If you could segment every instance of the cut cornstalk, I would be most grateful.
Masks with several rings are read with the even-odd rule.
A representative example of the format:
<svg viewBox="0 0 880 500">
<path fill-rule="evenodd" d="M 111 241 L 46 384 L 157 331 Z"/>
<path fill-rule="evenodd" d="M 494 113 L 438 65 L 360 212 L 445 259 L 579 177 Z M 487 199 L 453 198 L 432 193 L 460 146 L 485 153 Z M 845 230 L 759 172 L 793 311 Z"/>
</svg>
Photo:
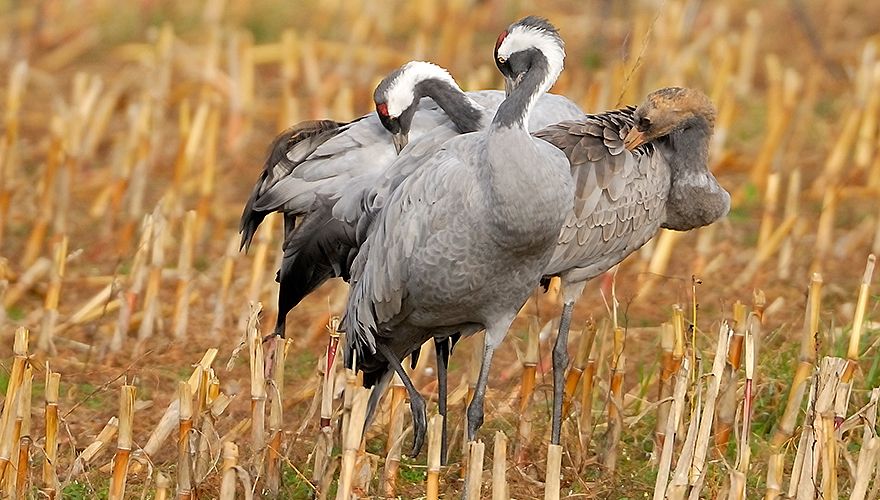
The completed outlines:
<svg viewBox="0 0 880 500">
<path fill-rule="evenodd" d="M 716 452 L 719 456 L 723 456 L 728 444 L 733 427 L 735 417 L 737 402 L 738 371 L 740 367 L 746 327 L 746 306 L 738 301 L 734 305 L 734 332 L 728 347 L 727 360 L 722 377 L 721 390 L 714 435 Z"/>
<path fill-rule="evenodd" d="M 876 258 L 872 253 L 868 257 L 862 281 L 860 285 L 847 352 L 847 366 L 841 377 L 841 397 L 837 398 L 835 406 L 835 417 L 838 427 L 845 418 L 851 391 L 853 377 L 858 368 L 859 353 L 862 334 L 864 330 L 865 315 Z"/>
<path fill-rule="evenodd" d="M 438 500 L 440 489 L 440 474 L 442 445 L 441 441 L 442 437 L 442 416 L 436 415 L 430 419 L 428 427 L 428 446 L 427 471 L 426 496 L 427 500 Z M 388 490 L 388 478 L 386 473 L 386 497 Z"/>
<path fill-rule="evenodd" d="M 119 430 L 117 440 L 117 450 L 113 460 L 113 469 L 108 496 L 109 500 L 122 500 L 124 496 L 128 469 L 133 441 L 133 422 L 136 387 L 124 384 L 121 388 L 119 404 Z"/>
<path fill-rule="evenodd" d="M 257 237 L 257 242 L 250 275 L 251 279 L 247 289 L 246 300 L 250 303 L 259 303 L 265 280 L 266 263 L 268 259 L 268 253 L 276 217 L 269 215 L 264 221 L 261 226 L 261 232 Z M 244 314 L 239 322 L 239 329 L 245 328 L 247 324 L 248 315 Z"/>
<path fill-rule="evenodd" d="M 799 199 L 801 195 L 801 174 L 799 168 L 795 168 L 789 175 L 784 212 L 784 220 L 792 219 L 797 219 L 799 212 Z M 778 269 L 778 275 L 781 280 L 788 280 L 791 272 L 791 265 L 795 246 L 792 237 L 788 237 L 782 244 L 779 254 Z"/>
<path fill-rule="evenodd" d="M 14 356 L 12 369 L 9 376 L 3 409 L 0 419 L 0 478 L 6 477 L 6 473 L 10 460 L 19 458 L 11 453 L 18 438 L 15 434 L 16 408 L 20 400 L 18 392 L 23 384 L 25 372 L 28 365 L 28 347 L 29 331 L 22 327 L 16 330 L 13 347 Z"/>
<path fill-rule="evenodd" d="M 153 213 L 152 222 L 152 231 L 149 243 L 150 247 L 150 263 L 148 271 L 146 289 L 143 302 L 143 314 L 138 333 L 138 340 L 140 344 L 152 336 L 158 319 L 160 315 L 160 307 L 159 294 L 161 287 L 161 276 L 165 258 L 165 233 L 166 221 L 161 210 L 161 203 L 159 203 Z"/>
<path fill-rule="evenodd" d="M 626 360 L 624 352 L 625 342 L 625 333 L 622 327 L 615 327 L 614 332 L 610 374 L 610 383 L 607 410 L 608 428 L 605 438 L 605 447 L 603 455 L 603 464 L 608 473 L 613 473 L 616 468 L 618 453 L 618 444 L 623 428 L 623 388 Z"/>
<path fill-rule="evenodd" d="M 406 391 L 398 375 L 394 373 L 391 390 L 391 402 L 386 447 L 387 452 L 383 474 L 384 493 L 387 498 L 395 498 L 397 494 L 397 479 L 399 472 L 404 423 L 404 413 L 403 409 L 406 398 Z M 434 419 L 441 418 L 436 416 L 431 419 L 430 425 L 434 426 Z M 429 440 L 429 457 L 432 451 Z M 429 432 L 434 429 L 429 426 Z"/>
<path fill-rule="evenodd" d="M 19 263 L 23 267 L 31 266 L 42 252 L 45 238 L 53 216 L 53 210 L 57 210 L 57 203 L 55 191 L 59 168 L 65 161 L 64 141 L 57 137 L 52 137 L 49 146 L 48 156 L 39 187 L 37 195 L 40 201 L 38 211 Z"/>
<path fill-rule="evenodd" d="M 11 497 L 20 499 L 27 498 L 27 494 L 29 483 L 29 475 L 30 469 L 29 465 L 30 451 L 32 443 L 32 438 L 28 435 L 22 435 L 19 442 L 19 447 L 16 468 L 16 473 L 14 495 Z"/>
<path fill-rule="evenodd" d="M 155 481 L 156 483 L 155 500 L 168 500 L 169 496 L 169 491 L 171 487 L 171 481 L 169 477 L 161 472 L 157 472 Z"/>
<path fill-rule="evenodd" d="M 593 430 L 593 414 L 592 409 L 594 380 L 597 364 L 594 344 L 589 353 L 582 378 L 583 379 L 581 393 L 581 411 L 578 424 L 580 445 L 582 452 L 581 466 L 585 464 L 588 453 Z"/>
<path fill-rule="evenodd" d="M 665 424 L 665 437 L 659 459 L 659 466 L 655 484 L 653 500 L 661 500 L 665 498 L 671 469 L 676 434 L 680 426 L 684 410 L 687 391 L 690 385 L 689 360 L 684 357 L 675 377 L 675 386 L 672 398 L 672 405 Z"/>
<path fill-rule="evenodd" d="M 498 430 L 495 434 L 493 454 L 492 493 L 492 500 L 507 500 L 509 496 L 506 474 L 507 464 L 507 444 L 508 440 L 505 432 Z"/>
<path fill-rule="evenodd" d="M 7 469 L 6 481 L 7 493 L 10 498 L 24 498 L 24 492 L 27 484 L 30 471 L 29 462 L 29 454 L 32 441 L 30 436 L 31 424 L 31 412 L 33 369 L 28 363 L 23 373 L 22 382 L 18 392 L 18 404 L 17 402 L 13 436 L 14 438 L 12 456 L 16 460 L 14 469 Z"/>
<path fill-rule="evenodd" d="M 44 312 L 42 323 L 41 334 L 36 345 L 40 351 L 48 352 L 54 355 L 56 351 L 53 339 L 58 318 L 58 308 L 61 292 L 62 282 L 64 277 L 67 258 L 68 239 L 66 235 L 61 237 L 60 241 L 55 245 L 53 265 L 49 287 L 45 297 Z"/>
<path fill-rule="evenodd" d="M 219 496 L 220 500 L 234 500 L 236 497 L 235 493 L 237 484 L 236 477 L 236 470 L 238 466 L 238 459 L 239 453 L 237 445 L 233 442 L 223 442 L 222 463 L 221 469 L 222 475 Z"/>
<path fill-rule="evenodd" d="M 693 400 L 691 407 L 685 436 L 681 451 L 667 491 L 667 497 L 671 500 L 682 500 L 687 496 L 690 480 L 694 454 L 701 414 L 703 410 L 702 397 L 703 390 L 702 377 L 702 362 L 700 358 L 692 356 L 691 360 L 696 360 L 694 372 L 690 379 L 695 380 L 692 396 Z"/>
<path fill-rule="evenodd" d="M 121 293 L 119 315 L 113 337 L 110 341 L 110 351 L 115 352 L 121 350 L 132 323 L 132 319 L 138 299 L 143 289 L 147 274 L 147 265 L 154 228 L 154 216 L 148 213 L 144 218 L 141 233 L 131 267 L 130 277 L 125 290 Z"/>
<path fill-rule="evenodd" d="M 133 458 L 150 457 L 154 456 L 175 429 L 179 427 L 179 417 L 180 413 L 179 399 L 175 398 L 166 409 L 143 448 L 133 453 Z M 203 380 L 204 374 L 211 372 L 211 366 L 218 353 L 218 349 L 210 348 L 203 355 L 187 382 L 190 386 L 191 392 L 198 394 L 200 390 L 199 386 Z M 140 469 L 140 461 L 138 460 L 131 465 L 131 471 L 137 473 Z"/>
<path fill-rule="evenodd" d="M 238 250 L 239 246 L 239 234 L 233 234 L 228 241 L 223 261 L 219 288 L 215 300 L 212 325 L 211 328 L 212 335 L 217 335 L 221 332 L 225 322 L 227 300 L 232 282 L 235 265 L 239 254 Z"/>
<path fill-rule="evenodd" d="M 75 460 L 70 470 L 67 475 L 68 480 L 78 476 L 84 471 L 86 466 L 102 451 L 111 444 L 109 443 L 117 433 L 119 426 L 119 418 L 113 415 L 99 433 L 95 440 L 84 449 Z"/>
<path fill-rule="evenodd" d="M 674 333 L 672 325 L 668 322 L 662 324 L 660 328 L 661 355 L 660 360 L 661 371 L 658 383 L 658 397 L 657 418 L 655 428 L 654 450 L 651 458 L 654 463 L 659 463 L 661 452 L 663 448 L 669 411 L 672 404 L 673 378 L 678 368 L 673 361 Z"/>
<path fill-rule="evenodd" d="M 177 270 L 178 278 L 175 307 L 172 330 L 175 338 L 180 339 L 185 335 L 188 322 L 190 291 L 192 287 L 192 266 L 195 238 L 196 211 L 187 211 L 185 218 Z"/>
<path fill-rule="evenodd" d="M 814 273 L 811 279 L 803 329 L 799 361 L 791 386 L 785 409 L 770 440 L 770 456 L 768 463 L 765 500 L 775 500 L 781 496 L 785 461 L 786 444 L 794 432 L 797 419 L 810 376 L 815 366 L 818 350 L 818 340 L 819 316 L 821 301 L 822 277 L 818 273 Z"/>
<path fill-rule="evenodd" d="M 539 329 L 536 319 L 529 326 L 527 346 L 523 358 L 523 368 L 521 378 L 518 411 L 519 419 L 516 445 L 514 451 L 514 458 L 517 464 L 523 464 L 528 462 L 528 446 L 531 441 L 532 419 L 529 410 L 535 389 L 537 365 L 539 360 Z"/>
<path fill-rule="evenodd" d="M 334 445 L 334 429 L 332 423 L 332 418 L 334 414 L 333 401 L 338 368 L 338 362 L 337 351 L 341 337 L 337 330 L 340 318 L 330 318 L 329 328 L 331 332 L 325 357 L 326 361 L 323 374 L 321 396 L 320 431 L 314 455 L 314 464 L 312 482 L 320 485 L 327 474 Z"/>
<path fill-rule="evenodd" d="M 190 443 L 190 437 L 193 427 L 193 407 L 193 395 L 190 385 L 182 380 L 179 384 L 178 393 L 180 405 L 179 418 L 177 477 L 178 500 L 190 500 L 194 498 L 192 475 L 192 457 Z"/>
<path fill-rule="evenodd" d="M 35 285 L 41 281 L 46 274 L 50 272 L 52 264 L 51 260 L 44 257 L 40 257 L 21 274 L 15 284 L 9 287 L 4 296 L 3 306 L 8 309 L 17 303 L 19 299 L 32 289 Z"/>
<path fill-rule="evenodd" d="M 762 324 L 758 313 L 754 312 L 748 316 L 744 342 L 745 346 L 745 375 L 742 418 L 741 442 L 738 448 L 738 454 L 736 464 L 736 470 L 734 476 L 740 480 L 741 486 L 737 491 L 741 491 L 740 498 L 745 498 L 746 492 L 744 479 L 749 469 L 751 455 L 750 440 L 753 396 L 753 388 L 755 376 L 757 352 L 756 348 L 757 340 L 761 335 Z"/>
<path fill-rule="evenodd" d="M 584 371 L 588 357 L 593 345 L 596 336 L 597 330 L 595 323 L 591 319 L 587 323 L 579 339 L 577 352 L 571 368 L 566 376 L 562 414 L 567 415 L 576 390 Z"/>
<path fill-rule="evenodd" d="M 562 452 L 562 445 L 549 444 L 548 447 L 544 499 L 547 500 L 559 500 L 560 496 L 561 468 Z"/>
<path fill-rule="evenodd" d="M 251 313 L 248 321 L 247 332 L 249 351 L 250 381 L 251 411 L 251 433 L 252 449 L 256 456 L 261 456 L 266 446 L 265 427 L 265 409 L 267 396 L 266 387 L 262 341 L 258 326 L 259 315 L 262 310 L 262 304 L 258 302 L 251 307 Z M 256 466 L 257 472 L 262 472 L 262 465 L 263 461 L 258 459 Z"/>
<path fill-rule="evenodd" d="M 484 443 L 480 440 L 468 442 L 467 475 L 465 479 L 465 497 L 468 500 L 479 500 L 481 496 L 484 450 Z"/>
<path fill-rule="evenodd" d="M 219 393 L 212 400 L 208 411 L 205 416 L 201 421 L 201 430 L 199 437 L 198 453 L 195 468 L 195 475 L 197 483 L 203 481 L 214 466 L 216 461 L 219 457 L 221 442 L 217 433 L 215 424 L 217 420 L 225 411 L 231 401 L 230 397 L 223 393 Z M 219 388 L 219 381 L 213 380 L 210 386 Z"/>
<path fill-rule="evenodd" d="M 19 113 L 28 75 L 28 63 L 23 58 L 13 66 L 7 85 L 4 119 L 5 125 L 5 133 L 0 141 L 8 148 L 15 148 L 18 144 L 19 120 Z M 12 196 L 14 188 L 10 180 L 13 167 L 11 160 L 4 161 L 4 157 L 0 154 L 0 243 L 4 242 L 6 224 L 8 220 L 9 201 Z"/>
<path fill-rule="evenodd" d="M 770 236 L 776 221 L 781 178 L 780 172 L 774 171 L 767 176 L 766 183 L 766 188 L 764 194 L 764 202 L 763 213 L 759 229 L 757 247 L 759 251 L 763 248 Z"/>
<path fill-rule="evenodd" d="M 813 376 L 807 403 L 807 407 L 795 458 L 792 469 L 787 498 L 811 499 L 815 498 L 815 490 L 819 461 L 815 454 L 816 433 L 814 425 L 816 421 L 814 407 L 817 389 L 818 376 Z"/>
<path fill-rule="evenodd" d="M 42 471 L 42 481 L 43 485 L 42 492 L 50 500 L 55 498 L 59 490 L 59 482 L 57 472 L 58 444 L 59 419 L 58 410 L 58 402 L 60 390 L 60 373 L 49 371 L 47 366 L 45 397 L 46 408 L 45 413 L 45 430 L 46 434 L 44 448 L 45 452 Z"/>
<path fill-rule="evenodd" d="M 353 491 L 353 484 L 355 480 L 355 468 L 362 437 L 362 433 L 366 416 L 367 405 L 370 393 L 368 389 L 358 386 L 353 392 L 350 416 L 344 438 L 344 447 L 342 459 L 342 468 L 340 474 L 338 500 L 347 500 L 351 498 Z"/>
<path fill-rule="evenodd" d="M 859 451 L 855 473 L 855 480 L 850 498 L 850 500 L 864 500 L 871 480 L 874 475 L 878 453 L 880 449 L 880 437 L 876 436 L 875 428 L 878 410 L 877 406 L 880 402 L 880 388 L 874 388 L 871 393 L 870 400 L 865 414 L 862 439 L 862 445 Z"/>
<path fill-rule="evenodd" d="M 710 435 L 714 419 L 714 415 L 719 392 L 721 379 L 728 355 L 728 346 L 733 332 L 726 322 L 722 322 L 719 332 L 715 355 L 712 367 L 712 371 L 708 374 L 707 389 L 695 445 L 693 461 L 691 467 L 689 484 L 699 495 L 699 489 L 695 486 L 705 473 L 705 464 L 710 444 Z"/>
<path fill-rule="evenodd" d="M 267 450 L 267 469 L 266 476 L 268 489 L 273 495 L 277 495 L 280 488 L 281 472 L 281 461 L 282 455 L 281 451 L 283 432 L 283 396 L 284 367 L 289 348 L 292 343 L 291 339 L 286 339 L 276 353 L 277 365 L 273 373 L 272 394 L 270 401 L 269 427 L 270 435 Z"/>
<path fill-rule="evenodd" d="M 817 225 L 816 233 L 816 237 L 811 268 L 812 272 L 821 272 L 823 264 L 827 259 L 828 253 L 832 246 L 833 238 L 834 225 L 839 198 L 838 187 L 833 185 L 825 187 L 821 212 Z"/>
<path fill-rule="evenodd" d="M 823 499 L 836 500 L 838 496 L 838 461 L 839 455 L 835 419 L 835 401 L 838 396 L 838 390 L 841 379 L 848 363 L 846 359 L 825 357 L 820 364 L 818 388 L 815 406 L 815 414 L 818 418 L 815 425 L 817 439 L 816 444 L 816 450 L 820 458 L 822 473 L 821 488 Z"/>
</svg>

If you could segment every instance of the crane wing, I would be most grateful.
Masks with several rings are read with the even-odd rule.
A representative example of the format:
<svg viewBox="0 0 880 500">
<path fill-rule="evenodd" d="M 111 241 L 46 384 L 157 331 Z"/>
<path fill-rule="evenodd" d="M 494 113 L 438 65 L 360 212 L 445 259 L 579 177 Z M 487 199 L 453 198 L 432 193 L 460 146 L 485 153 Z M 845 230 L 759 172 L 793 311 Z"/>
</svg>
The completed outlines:
<svg viewBox="0 0 880 500">
<path fill-rule="evenodd" d="M 575 182 L 575 204 L 560 233 L 556 252 L 547 275 L 557 274 L 572 268 L 588 268 L 593 276 L 605 271 L 650 239 L 659 227 L 663 217 L 663 207 L 669 191 L 668 166 L 660 153 L 650 144 L 641 146 L 632 152 L 623 146 L 623 139 L 632 126 L 633 106 L 618 110 L 584 117 L 579 120 L 562 122 L 535 133 L 536 137 L 546 140 L 563 151 L 570 161 L 572 176 Z"/>
</svg>

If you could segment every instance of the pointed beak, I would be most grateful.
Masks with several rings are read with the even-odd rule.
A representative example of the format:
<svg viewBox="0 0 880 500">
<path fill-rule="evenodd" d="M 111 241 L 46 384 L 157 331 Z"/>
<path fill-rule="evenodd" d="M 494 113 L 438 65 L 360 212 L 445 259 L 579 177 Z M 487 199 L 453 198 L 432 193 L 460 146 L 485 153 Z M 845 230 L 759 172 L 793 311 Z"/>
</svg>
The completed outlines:
<svg viewBox="0 0 880 500">
<path fill-rule="evenodd" d="M 632 127 L 624 139 L 624 144 L 625 148 L 631 151 L 648 141 L 644 133 L 639 131 L 636 127 Z"/>
<path fill-rule="evenodd" d="M 395 148 L 397 154 L 399 154 L 404 147 L 408 144 L 408 135 L 401 132 L 399 132 L 392 134 L 392 141 Z"/>
<path fill-rule="evenodd" d="M 520 73 L 514 80 L 506 76 L 504 77 L 505 89 L 505 93 L 508 97 L 516 88 L 521 82 L 525 74 L 526 73 Z"/>
</svg>

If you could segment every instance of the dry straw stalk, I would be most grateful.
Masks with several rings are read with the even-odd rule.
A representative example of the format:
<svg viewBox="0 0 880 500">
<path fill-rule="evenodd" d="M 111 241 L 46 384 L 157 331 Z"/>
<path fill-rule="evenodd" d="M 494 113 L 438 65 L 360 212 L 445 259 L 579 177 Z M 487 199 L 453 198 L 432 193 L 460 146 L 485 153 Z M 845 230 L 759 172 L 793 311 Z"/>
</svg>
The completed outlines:
<svg viewBox="0 0 880 500">
<path fill-rule="evenodd" d="M 426 496 L 427 500 L 435 500 L 439 499 L 440 491 L 440 476 L 441 460 L 442 416 L 436 415 L 431 417 L 428 427 L 428 446 L 427 469 Z M 399 444 L 395 445 L 399 448 Z"/>
<path fill-rule="evenodd" d="M 492 489 L 492 500 L 507 500 L 509 496 L 506 472 L 507 466 L 507 448 L 508 440 L 505 432 L 498 430 L 495 434 L 493 454 Z"/>
<path fill-rule="evenodd" d="M 46 435 L 44 447 L 45 453 L 42 471 L 43 494 L 50 499 L 54 499 L 59 489 L 59 484 L 57 472 L 58 444 L 59 421 L 58 404 L 61 374 L 49 371 L 47 366 L 45 400 L 46 404 L 45 417 L 45 431 Z"/>
<path fill-rule="evenodd" d="M 822 277 L 818 273 L 814 273 L 811 279 L 803 329 L 799 363 L 794 376 L 784 412 L 777 424 L 770 441 L 771 451 L 768 465 L 765 500 L 775 500 L 781 495 L 784 470 L 786 445 L 794 432 L 798 414 L 806 391 L 809 378 L 813 371 L 817 357 L 818 347 L 817 339 L 819 324 L 819 316 L 821 301 Z"/>
<path fill-rule="evenodd" d="M 129 463 L 131 455 L 133 440 L 133 429 L 134 407 L 136 392 L 136 387 L 129 385 L 123 385 L 120 390 L 119 409 L 119 428 L 117 442 L 117 450 L 113 462 L 113 469 L 108 497 L 112 500 L 122 500 L 124 496 Z"/>
</svg>

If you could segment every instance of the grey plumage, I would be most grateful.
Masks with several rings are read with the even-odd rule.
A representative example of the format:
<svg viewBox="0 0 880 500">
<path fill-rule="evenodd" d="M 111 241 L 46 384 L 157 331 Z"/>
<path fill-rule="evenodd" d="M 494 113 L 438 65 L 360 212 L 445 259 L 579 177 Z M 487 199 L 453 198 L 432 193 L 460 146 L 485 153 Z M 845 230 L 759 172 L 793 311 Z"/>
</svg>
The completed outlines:
<svg viewBox="0 0 880 500">
<path fill-rule="evenodd" d="M 661 227 L 684 231 L 707 225 L 726 215 L 730 205 L 730 196 L 720 185 L 708 169 L 708 144 L 714 122 L 714 107 L 702 92 L 690 89 L 668 88 L 651 93 L 642 105 L 596 115 L 588 115 L 579 120 L 559 123 L 534 134 L 562 149 L 570 161 L 572 177 L 576 185 L 574 206 L 567 216 L 545 276 L 560 276 L 563 283 L 563 315 L 554 351 L 554 413 L 551 442 L 558 445 L 560 436 L 563 375 L 568 360 L 566 343 L 572 308 L 588 280 L 608 270 L 650 240 Z"/>
<path fill-rule="evenodd" d="M 532 29 L 533 44 L 514 53 L 501 51 L 507 59 L 523 51 L 530 60 L 525 72 L 517 76 L 518 85 L 499 107 L 491 126 L 485 131 L 453 137 L 437 149 L 426 148 L 422 156 L 409 150 L 386 171 L 386 184 L 364 196 L 369 209 L 359 216 L 372 219 L 352 267 L 352 285 L 343 325 L 346 332 L 346 359 L 364 372 L 384 374 L 390 369 L 401 370 L 399 360 L 428 339 L 459 332 L 465 335 L 486 328 L 484 359 L 473 400 L 468 410 L 468 434 L 471 439 L 482 422 L 482 406 L 492 354 L 548 264 L 566 214 L 573 201 L 573 187 L 566 158 L 559 150 L 530 136 L 525 126 L 536 98 L 550 86 L 561 69 L 563 53 L 557 38 Z M 531 29 L 526 25 L 513 24 L 510 31 Z"/>
</svg>

